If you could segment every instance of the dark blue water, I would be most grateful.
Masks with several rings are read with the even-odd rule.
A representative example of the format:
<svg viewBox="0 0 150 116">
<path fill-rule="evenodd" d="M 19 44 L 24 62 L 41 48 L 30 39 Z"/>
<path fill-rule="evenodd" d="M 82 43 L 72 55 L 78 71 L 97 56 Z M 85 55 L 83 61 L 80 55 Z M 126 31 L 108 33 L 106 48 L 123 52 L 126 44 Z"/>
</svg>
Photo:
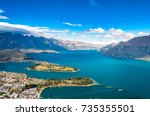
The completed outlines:
<svg viewBox="0 0 150 116">
<path fill-rule="evenodd" d="M 44 53 L 40 54 L 28 54 L 32 57 L 38 60 L 45 61 L 47 61 L 64 65 L 72 66 L 80 69 L 80 71 L 75 73 L 49 72 L 48 72 L 29 71 L 25 69 L 32 64 L 28 63 L 1 63 L 0 66 L 0 70 L 2 71 L 17 72 L 25 73 L 32 77 L 40 78 L 44 79 L 59 78 L 63 78 L 83 76 L 91 77 L 92 78 L 96 81 L 103 84 L 108 85 L 113 87 L 113 89 L 111 88 L 107 88 L 99 86 L 93 87 L 85 87 L 81 88 L 79 87 L 75 87 L 49 88 L 44 90 L 41 96 L 45 98 L 140 98 L 150 98 L 150 62 L 141 61 L 135 60 L 128 60 L 118 59 L 107 57 L 96 51 L 67 51 L 57 54 Z M 125 91 L 120 92 L 117 88 L 121 88 Z M 82 88 L 82 91 L 78 91 L 81 90 Z M 88 95 L 87 93 L 88 90 Z"/>
<path fill-rule="evenodd" d="M 57 99 L 71 99 L 69 98 L 74 99 L 118 99 L 125 98 L 127 99 L 140 98 L 140 97 L 128 92 L 129 91 L 118 91 L 118 89 L 116 88 L 109 88 L 102 86 L 93 86 L 91 87 L 63 87 L 49 88 L 45 89 L 42 94 L 42 97 L 46 98 Z M 48 93 L 50 94 L 47 94 Z"/>
</svg>

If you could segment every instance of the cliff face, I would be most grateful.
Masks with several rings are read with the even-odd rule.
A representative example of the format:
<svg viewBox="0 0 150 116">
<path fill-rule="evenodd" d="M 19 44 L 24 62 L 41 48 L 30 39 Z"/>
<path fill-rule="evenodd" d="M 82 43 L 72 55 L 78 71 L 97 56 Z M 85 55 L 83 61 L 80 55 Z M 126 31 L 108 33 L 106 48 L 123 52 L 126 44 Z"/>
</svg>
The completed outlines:
<svg viewBox="0 0 150 116">
<path fill-rule="evenodd" d="M 136 37 L 126 42 L 122 42 L 115 46 L 105 51 L 104 52 L 105 55 L 114 57 L 123 58 L 141 58 L 147 56 L 149 56 L 150 54 L 150 36 L 143 36 L 141 37 Z"/>
</svg>

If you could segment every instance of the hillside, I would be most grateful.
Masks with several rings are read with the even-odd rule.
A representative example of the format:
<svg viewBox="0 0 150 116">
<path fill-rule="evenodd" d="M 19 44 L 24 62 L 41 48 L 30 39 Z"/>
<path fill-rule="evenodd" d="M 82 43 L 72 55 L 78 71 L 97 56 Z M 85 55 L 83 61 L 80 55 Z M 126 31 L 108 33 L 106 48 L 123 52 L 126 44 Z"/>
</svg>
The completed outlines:
<svg viewBox="0 0 150 116">
<path fill-rule="evenodd" d="M 16 62 L 14 61 L 20 62 L 24 61 L 27 56 L 26 55 L 26 54 L 20 52 L 15 50 L 0 50 L 0 62 L 11 62 L 9 61 L 14 62 Z"/>
<path fill-rule="evenodd" d="M 104 52 L 109 50 L 116 46 L 117 45 L 119 44 L 117 43 L 114 43 L 107 45 L 101 48 L 100 51 Z"/>
<path fill-rule="evenodd" d="M 105 51 L 104 52 L 105 55 L 114 57 L 123 58 L 140 58 L 145 57 L 150 55 L 150 36 L 144 36 L 140 37 L 136 37 L 126 42 L 122 42 L 115 46 Z"/>
</svg>

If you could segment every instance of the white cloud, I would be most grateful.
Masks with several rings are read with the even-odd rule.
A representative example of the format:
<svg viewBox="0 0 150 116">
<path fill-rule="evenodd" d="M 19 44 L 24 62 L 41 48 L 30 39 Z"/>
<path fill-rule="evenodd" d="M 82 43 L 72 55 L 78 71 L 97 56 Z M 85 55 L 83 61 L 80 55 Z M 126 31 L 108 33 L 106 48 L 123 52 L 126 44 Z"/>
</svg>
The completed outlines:
<svg viewBox="0 0 150 116">
<path fill-rule="evenodd" d="M 0 15 L 0 19 L 9 19 L 7 16 L 1 15 Z M 4 12 L 4 10 L 0 9 L 0 14 L 5 13 Z"/>
<path fill-rule="evenodd" d="M 102 28 L 97 28 L 95 29 L 89 29 L 88 32 L 95 33 L 104 33 L 106 31 Z"/>
<path fill-rule="evenodd" d="M 130 39 L 135 37 L 138 36 L 132 33 L 125 33 L 125 37 L 127 37 L 127 39 Z"/>
<path fill-rule="evenodd" d="M 146 36 L 150 35 L 150 33 L 144 32 L 140 32 L 139 31 L 138 36 Z"/>
<path fill-rule="evenodd" d="M 81 41 L 86 42 L 94 43 L 98 44 L 105 45 L 112 43 L 114 43 L 122 41 L 126 41 L 133 38 L 137 36 L 150 35 L 146 32 L 131 32 L 125 31 L 121 29 L 109 28 L 111 29 L 105 30 L 103 28 L 99 28 L 84 30 L 79 31 L 63 30 L 52 29 L 48 27 L 33 26 L 18 24 L 13 24 L 6 22 L 0 22 L 0 31 L 18 32 L 22 32 L 24 34 L 38 36 L 40 36 L 48 38 L 53 38 L 67 40 Z"/>
<path fill-rule="evenodd" d="M 0 13 L 3 13 L 4 12 L 1 8 L 0 11 Z"/>
<path fill-rule="evenodd" d="M 110 28 L 109 31 L 112 35 L 117 36 L 122 36 L 124 33 L 124 31 L 120 29 Z"/>
<path fill-rule="evenodd" d="M 142 32 L 131 32 L 125 31 L 121 29 L 111 28 L 107 30 L 102 29 L 104 28 L 101 28 L 97 29 L 89 29 L 87 34 L 86 32 L 86 40 L 90 40 L 92 44 L 93 43 L 100 43 L 104 45 L 110 44 L 112 43 L 116 43 L 122 41 L 128 41 L 128 40 L 140 35 L 149 35 L 148 33 Z M 85 38 L 81 36 L 83 40 L 84 38 L 85 40 Z"/>
<path fill-rule="evenodd" d="M 55 37 L 56 33 L 66 33 L 69 31 L 67 30 L 57 30 L 51 29 L 48 27 L 40 27 L 34 26 L 36 27 L 27 25 L 16 24 L 12 24 L 5 22 L 0 22 L 0 31 L 5 31 L 18 32 L 22 32 L 26 34 L 37 36 L 41 36 L 43 37 L 50 38 Z"/>
<path fill-rule="evenodd" d="M 74 32 L 72 32 L 72 35 L 76 35 L 76 33 Z"/>
<path fill-rule="evenodd" d="M 104 34 L 104 38 L 108 38 L 111 39 L 112 37 L 112 35 L 106 34 L 105 36 Z"/>
<path fill-rule="evenodd" d="M 66 33 L 70 31 L 68 30 L 58 30 L 50 29 L 52 30 L 49 29 L 50 32 L 57 33 Z"/>
<path fill-rule="evenodd" d="M 62 23 L 70 26 L 76 26 L 80 27 L 84 25 L 80 24 L 75 24 L 67 22 Z"/>
<path fill-rule="evenodd" d="M 113 38 L 117 37 L 115 38 L 119 37 L 118 38 L 130 39 L 135 37 L 136 35 L 132 33 L 128 32 L 126 32 L 121 29 L 110 28 L 109 30 L 109 34 L 112 35 Z"/>
<path fill-rule="evenodd" d="M 88 36 L 83 34 L 81 36 L 82 38 L 86 38 Z"/>
<path fill-rule="evenodd" d="M 6 16 L 0 15 L 0 19 L 10 19 Z"/>
</svg>

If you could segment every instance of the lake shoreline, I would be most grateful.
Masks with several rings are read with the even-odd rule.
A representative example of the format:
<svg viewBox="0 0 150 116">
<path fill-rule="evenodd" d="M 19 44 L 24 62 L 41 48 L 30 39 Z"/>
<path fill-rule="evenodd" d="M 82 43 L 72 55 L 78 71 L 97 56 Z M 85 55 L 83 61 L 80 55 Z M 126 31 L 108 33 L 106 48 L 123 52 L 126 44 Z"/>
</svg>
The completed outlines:
<svg viewBox="0 0 150 116">
<path fill-rule="evenodd" d="M 76 77 L 65 79 L 54 79 L 48 80 L 33 78 L 29 77 L 25 74 L 21 73 L 17 73 L 11 72 L 1 71 L 0 74 L 0 93 L 3 95 L 0 95 L 0 99 L 5 99 L 9 98 L 14 99 L 40 99 L 41 97 L 41 93 L 42 93 L 44 89 L 51 87 L 81 87 L 90 86 L 94 86 L 95 84 L 90 78 L 84 77 Z"/>
<path fill-rule="evenodd" d="M 38 99 L 42 98 L 41 95 L 44 90 L 49 88 L 53 88 L 58 87 L 56 88 L 67 87 L 86 87 L 97 86 L 97 84 L 91 84 L 87 85 L 73 85 L 61 86 L 56 86 L 50 87 L 52 86 L 44 88 L 39 92 L 38 98 L 37 96 Z"/>
</svg>

